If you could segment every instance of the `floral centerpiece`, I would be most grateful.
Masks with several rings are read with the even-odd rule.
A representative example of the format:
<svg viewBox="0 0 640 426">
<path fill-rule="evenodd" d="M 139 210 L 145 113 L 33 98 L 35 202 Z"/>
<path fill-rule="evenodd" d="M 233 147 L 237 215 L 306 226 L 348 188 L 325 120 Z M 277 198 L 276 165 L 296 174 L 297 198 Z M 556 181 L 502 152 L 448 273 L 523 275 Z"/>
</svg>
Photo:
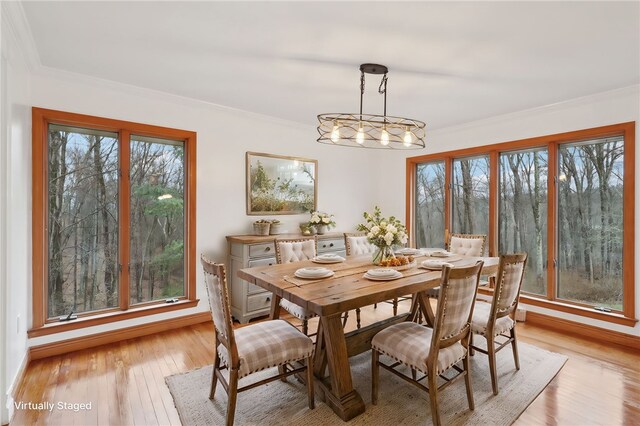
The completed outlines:
<svg viewBox="0 0 640 426">
<path fill-rule="evenodd" d="M 375 206 L 373 214 L 366 212 L 363 215 L 366 222 L 358 225 L 357 229 L 366 233 L 367 238 L 369 242 L 377 247 L 377 249 L 373 256 L 373 264 L 379 264 L 384 260 L 394 257 L 393 246 L 406 244 L 408 239 L 406 227 L 395 217 L 384 218 L 379 207 Z"/>
<path fill-rule="evenodd" d="M 318 234 L 323 234 L 329 229 L 336 226 L 336 224 L 334 220 L 334 216 L 326 213 L 317 211 L 311 212 L 311 217 L 309 223 L 310 226 L 314 226 Z"/>
</svg>

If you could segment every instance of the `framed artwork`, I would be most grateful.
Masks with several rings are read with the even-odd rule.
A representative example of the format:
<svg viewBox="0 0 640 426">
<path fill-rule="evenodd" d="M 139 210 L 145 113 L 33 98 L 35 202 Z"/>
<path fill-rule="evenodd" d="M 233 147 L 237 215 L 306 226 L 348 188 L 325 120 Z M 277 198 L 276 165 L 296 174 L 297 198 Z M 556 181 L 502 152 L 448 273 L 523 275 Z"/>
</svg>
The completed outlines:
<svg viewBox="0 0 640 426">
<path fill-rule="evenodd" d="M 246 198 L 248 215 L 289 215 L 305 213 L 317 209 L 317 160 L 252 152 L 246 152 Z"/>
</svg>

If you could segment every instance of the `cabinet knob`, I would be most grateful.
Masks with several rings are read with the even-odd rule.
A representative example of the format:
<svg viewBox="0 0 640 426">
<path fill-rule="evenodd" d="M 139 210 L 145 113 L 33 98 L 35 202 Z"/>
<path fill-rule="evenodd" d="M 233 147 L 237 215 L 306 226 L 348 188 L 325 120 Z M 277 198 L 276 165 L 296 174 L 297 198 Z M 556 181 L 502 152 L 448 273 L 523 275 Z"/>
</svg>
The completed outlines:
<svg viewBox="0 0 640 426">
<path fill-rule="evenodd" d="M 270 302 L 271 300 L 270 296 L 269 298 L 268 296 L 266 299 L 267 302 Z"/>
<path fill-rule="evenodd" d="M 327 247 L 326 244 L 322 244 L 324 245 L 321 247 L 326 248 Z"/>
<path fill-rule="evenodd" d="M 265 249 L 265 251 L 268 251 L 266 252 L 270 251 L 271 247 L 267 246 Z"/>
<path fill-rule="evenodd" d="M 332 243 L 331 242 L 329 246 L 332 247 L 335 245 Z"/>
<path fill-rule="evenodd" d="M 269 263 L 268 266 L 272 266 L 273 264 L 274 263 Z"/>
</svg>

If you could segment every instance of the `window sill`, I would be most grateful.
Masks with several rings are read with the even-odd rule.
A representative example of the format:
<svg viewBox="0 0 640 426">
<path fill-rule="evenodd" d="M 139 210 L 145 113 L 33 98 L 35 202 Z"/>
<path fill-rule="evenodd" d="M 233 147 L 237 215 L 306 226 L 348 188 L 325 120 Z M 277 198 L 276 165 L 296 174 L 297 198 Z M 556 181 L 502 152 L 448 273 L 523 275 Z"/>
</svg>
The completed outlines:
<svg viewBox="0 0 640 426">
<path fill-rule="evenodd" d="M 161 303 L 132 308 L 126 311 L 117 311 L 83 317 L 67 322 L 58 322 L 48 323 L 41 327 L 35 328 L 28 330 L 28 337 L 31 338 L 53 334 L 68 331 L 135 318 L 195 307 L 198 305 L 199 299 L 194 300 L 181 300 L 178 302 L 170 304 Z"/>
<path fill-rule="evenodd" d="M 520 302 L 526 304 L 572 314 L 591 318 L 607 322 L 614 323 L 630 327 L 634 327 L 638 320 L 634 318 L 625 317 L 622 313 L 610 313 L 597 311 L 590 308 L 583 307 L 565 303 L 558 301 L 553 301 L 539 298 L 527 295 L 520 295 Z M 493 295 L 493 289 L 480 288 L 478 293 L 486 295 Z"/>
</svg>

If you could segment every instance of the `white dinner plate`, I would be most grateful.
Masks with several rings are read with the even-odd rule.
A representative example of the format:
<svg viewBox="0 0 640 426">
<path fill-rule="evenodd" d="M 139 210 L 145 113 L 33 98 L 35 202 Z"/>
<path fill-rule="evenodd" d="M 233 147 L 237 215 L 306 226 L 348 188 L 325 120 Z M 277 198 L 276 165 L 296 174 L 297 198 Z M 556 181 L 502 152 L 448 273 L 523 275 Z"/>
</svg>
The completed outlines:
<svg viewBox="0 0 640 426">
<path fill-rule="evenodd" d="M 413 248 L 405 248 L 403 249 L 402 249 L 395 251 L 396 254 L 407 255 L 417 255 L 422 253 L 421 250 Z"/>
<path fill-rule="evenodd" d="M 319 279 L 326 278 L 330 277 L 334 275 L 334 272 L 330 270 L 327 270 L 327 272 L 323 274 L 317 275 L 319 274 L 310 275 L 302 273 L 299 273 L 299 271 L 294 272 L 294 276 L 304 279 Z"/>
<path fill-rule="evenodd" d="M 340 256 L 330 257 L 332 258 L 327 258 L 319 256 L 312 258 L 312 262 L 322 264 L 328 264 L 344 262 L 346 259 Z"/>
<path fill-rule="evenodd" d="M 439 251 L 434 251 L 429 254 L 432 257 L 449 257 L 453 255 L 453 253 L 443 250 L 437 250 Z"/>
<path fill-rule="evenodd" d="M 374 281 L 388 281 L 397 279 L 403 277 L 403 274 L 401 272 L 395 271 L 395 274 L 390 276 L 373 276 L 366 273 L 362 276 L 365 278 Z"/>
<path fill-rule="evenodd" d="M 371 276 L 382 277 L 394 276 L 395 275 L 397 271 L 396 270 L 389 267 L 390 268 L 381 268 L 369 269 L 366 273 Z"/>
<path fill-rule="evenodd" d="M 443 260 L 426 260 L 421 263 L 421 267 L 432 270 L 442 270 L 443 266 L 448 266 L 453 267 L 454 265 Z"/>
</svg>

